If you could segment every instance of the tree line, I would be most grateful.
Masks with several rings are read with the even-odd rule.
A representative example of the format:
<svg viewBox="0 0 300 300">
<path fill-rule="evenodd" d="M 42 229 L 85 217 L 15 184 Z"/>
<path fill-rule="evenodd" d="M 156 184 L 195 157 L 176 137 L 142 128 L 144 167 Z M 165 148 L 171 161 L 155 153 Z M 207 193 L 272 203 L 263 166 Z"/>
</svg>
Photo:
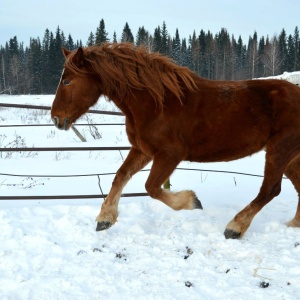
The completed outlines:
<svg viewBox="0 0 300 300">
<path fill-rule="evenodd" d="M 239 35 L 238 40 L 224 28 L 214 35 L 209 31 L 200 30 L 199 35 L 194 31 L 188 39 L 180 37 L 178 28 L 172 38 L 168 31 L 166 23 L 156 27 L 153 33 L 149 33 L 143 26 L 138 28 L 135 38 L 128 23 L 125 24 L 120 39 L 114 31 L 112 41 L 108 37 L 108 33 L 105 28 L 105 23 L 102 18 L 95 32 L 91 32 L 85 44 L 80 40 L 75 42 L 70 34 L 66 36 L 59 26 L 54 33 L 46 29 L 43 38 L 30 38 L 29 45 L 25 47 L 23 42 L 19 42 L 16 36 L 10 39 L 4 46 L 0 46 L 0 94 L 54 94 L 61 75 L 64 60 L 60 47 L 65 47 L 71 50 L 84 46 L 99 45 L 104 42 L 131 42 L 138 46 L 142 45 L 152 52 L 159 52 L 172 58 L 177 64 L 188 67 L 200 76 L 210 79 L 223 80 L 241 80 L 280 74 L 286 71 L 290 72 L 300 70 L 300 43 L 299 30 L 297 26 L 292 34 L 288 35 L 284 29 L 277 35 L 258 38 L 257 32 L 250 36 L 246 44 Z"/>
</svg>

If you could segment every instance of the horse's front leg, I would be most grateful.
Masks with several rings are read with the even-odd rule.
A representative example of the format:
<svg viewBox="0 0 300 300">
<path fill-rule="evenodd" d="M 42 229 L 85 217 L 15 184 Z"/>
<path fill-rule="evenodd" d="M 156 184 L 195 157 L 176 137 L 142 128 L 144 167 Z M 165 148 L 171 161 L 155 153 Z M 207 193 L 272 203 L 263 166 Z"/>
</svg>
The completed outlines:
<svg viewBox="0 0 300 300">
<path fill-rule="evenodd" d="M 96 231 L 104 230 L 109 228 L 116 222 L 118 214 L 118 205 L 121 194 L 123 189 L 131 177 L 140 170 L 148 164 L 151 160 L 151 158 L 146 156 L 139 150 L 135 148 L 131 148 L 130 152 L 122 165 L 117 172 L 115 177 L 113 181 L 111 189 L 107 197 L 104 201 L 102 205 L 101 210 L 99 214 L 96 219 L 97 223 Z"/>
<path fill-rule="evenodd" d="M 150 196 L 155 199 L 159 200 L 170 207 L 175 210 L 188 209 L 186 210 L 199 209 L 203 209 L 201 204 L 194 192 L 190 190 L 186 190 L 178 192 L 171 192 L 161 188 L 166 179 L 169 178 L 172 173 L 181 160 L 180 156 L 175 154 L 171 155 L 168 153 L 157 153 L 153 159 L 153 164 L 148 178 L 146 184 L 146 189 Z"/>
</svg>

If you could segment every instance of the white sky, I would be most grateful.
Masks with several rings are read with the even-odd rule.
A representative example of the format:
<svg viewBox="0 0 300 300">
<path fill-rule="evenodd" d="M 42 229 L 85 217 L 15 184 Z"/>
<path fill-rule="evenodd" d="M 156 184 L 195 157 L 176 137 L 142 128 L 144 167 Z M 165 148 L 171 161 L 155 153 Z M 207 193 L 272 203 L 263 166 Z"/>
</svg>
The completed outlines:
<svg viewBox="0 0 300 300">
<path fill-rule="evenodd" d="M 157 26 L 165 21 L 169 33 L 173 38 L 178 27 L 180 38 L 189 37 L 195 29 L 197 36 L 202 28 L 206 33 L 209 29 L 213 34 L 218 33 L 222 27 L 226 28 L 230 34 L 234 35 L 236 39 L 241 35 L 246 44 L 250 35 L 257 31 L 258 37 L 277 34 L 284 28 L 288 34 L 293 34 L 295 27 L 300 27 L 300 0 L 274 0 L 270 1 L 256 0 L 249 1 L 233 0 L 224 1 L 220 0 L 211 1 L 207 0 L 174 0 L 170 1 L 154 0 L 135 0 L 131 1 L 115 0 L 93 0 L 89 1 L 63 0 L 40 1 L 32 0 L 0 0 L 0 45 L 4 46 L 10 38 L 17 36 L 19 42 L 29 43 L 30 37 L 38 37 L 42 39 L 46 28 L 55 33 L 57 25 L 63 30 L 66 36 L 70 33 L 75 41 L 81 39 L 84 46 L 91 31 L 95 32 L 101 19 L 104 19 L 106 29 L 111 40 L 115 30 L 118 40 L 127 21 L 135 38 L 139 26 L 143 26 L 152 34 Z"/>
</svg>

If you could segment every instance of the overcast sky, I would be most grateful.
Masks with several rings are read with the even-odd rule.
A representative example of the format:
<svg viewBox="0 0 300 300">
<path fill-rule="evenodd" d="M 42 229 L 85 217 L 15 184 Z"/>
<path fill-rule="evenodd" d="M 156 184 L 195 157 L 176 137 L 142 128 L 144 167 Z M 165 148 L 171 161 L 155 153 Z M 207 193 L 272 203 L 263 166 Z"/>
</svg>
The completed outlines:
<svg viewBox="0 0 300 300">
<path fill-rule="evenodd" d="M 226 28 L 230 34 L 234 35 L 236 39 L 241 35 L 245 44 L 250 36 L 257 30 L 258 37 L 277 34 L 284 28 L 288 35 L 293 34 L 296 26 L 300 27 L 300 0 L 245 0 L 217 0 L 213 1 L 205 0 L 174 0 L 170 1 L 158 0 L 104 0 L 54 0 L 48 1 L 38 0 L 0 0 L 0 45 L 4 46 L 10 38 L 17 36 L 18 41 L 28 45 L 30 37 L 42 39 L 46 28 L 55 33 L 57 25 L 63 30 L 66 36 L 70 33 L 75 41 L 81 39 L 85 46 L 90 32 L 95 32 L 102 17 L 105 22 L 105 27 L 111 40 L 115 30 L 118 40 L 127 21 L 135 38 L 139 26 L 144 26 L 152 35 L 156 27 L 165 21 L 169 35 L 173 38 L 178 27 L 180 38 L 188 38 L 195 29 L 197 36 L 202 28 L 206 33 L 209 29 L 213 34 L 218 33 L 222 27 Z"/>
</svg>

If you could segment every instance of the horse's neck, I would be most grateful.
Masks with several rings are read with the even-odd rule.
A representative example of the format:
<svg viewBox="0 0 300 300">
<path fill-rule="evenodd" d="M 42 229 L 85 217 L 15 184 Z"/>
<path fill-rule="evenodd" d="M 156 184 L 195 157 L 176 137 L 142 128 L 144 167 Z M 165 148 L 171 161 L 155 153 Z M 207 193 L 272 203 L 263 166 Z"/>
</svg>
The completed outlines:
<svg viewBox="0 0 300 300">
<path fill-rule="evenodd" d="M 141 93 L 140 91 L 136 90 L 131 95 L 127 95 L 122 99 L 120 100 L 117 96 L 113 97 L 110 98 L 128 119 L 137 121 L 138 120 L 142 121 L 142 119 L 149 115 L 149 111 L 152 112 L 152 116 L 154 117 L 154 111 L 156 110 L 155 103 L 151 98 L 151 96 L 147 93 Z"/>
<path fill-rule="evenodd" d="M 129 106 L 128 107 L 127 99 L 124 99 L 120 100 L 118 96 L 114 95 L 110 96 L 106 95 L 106 97 L 112 101 L 123 114 L 127 117 L 132 115 L 132 113 Z"/>
</svg>

